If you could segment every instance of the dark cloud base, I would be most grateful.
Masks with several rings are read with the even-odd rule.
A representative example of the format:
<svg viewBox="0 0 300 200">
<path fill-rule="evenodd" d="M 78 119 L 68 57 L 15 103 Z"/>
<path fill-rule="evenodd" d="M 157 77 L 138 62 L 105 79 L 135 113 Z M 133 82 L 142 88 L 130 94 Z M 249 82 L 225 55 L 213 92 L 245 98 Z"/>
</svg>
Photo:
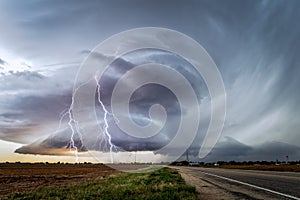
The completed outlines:
<svg viewBox="0 0 300 200">
<path fill-rule="evenodd" d="M 286 156 L 289 156 L 289 160 L 300 160 L 300 147 L 298 146 L 276 141 L 266 142 L 262 144 L 251 146 L 246 145 L 232 138 L 228 137 L 227 136 L 226 140 L 217 144 L 207 157 L 201 160 L 205 162 L 228 161 L 263 161 L 261 160 L 270 161 L 274 161 L 279 160 L 284 161 Z"/>
<path fill-rule="evenodd" d="M 258 145 L 250 146 L 242 143 L 230 137 L 226 137 L 225 141 L 219 142 L 208 155 L 208 156 L 201 160 L 197 157 L 199 152 L 199 148 L 189 148 L 189 155 L 191 160 L 207 162 L 228 161 L 270 161 L 284 161 L 286 156 L 289 156 L 289 160 L 300 160 L 300 147 L 298 146 L 276 141 L 268 142 Z M 59 137 L 54 138 L 45 140 L 41 142 L 36 142 L 30 145 L 19 148 L 14 152 L 21 154 L 27 154 L 50 155 L 60 155 L 62 156 L 70 154 L 66 147 L 67 141 L 62 141 L 58 142 L 56 141 Z M 83 146 L 79 149 L 79 153 L 87 151 L 87 149 Z M 81 147 L 81 143 L 76 140 L 76 145 Z M 146 144 L 139 144 L 140 145 L 145 146 L 145 149 L 149 149 Z M 185 155 L 183 155 L 179 160 L 185 159 Z M 137 145 L 137 144 L 129 144 L 130 147 Z M 147 144 L 152 147 L 156 144 Z M 134 151 L 136 149 L 128 149 Z"/>
</svg>

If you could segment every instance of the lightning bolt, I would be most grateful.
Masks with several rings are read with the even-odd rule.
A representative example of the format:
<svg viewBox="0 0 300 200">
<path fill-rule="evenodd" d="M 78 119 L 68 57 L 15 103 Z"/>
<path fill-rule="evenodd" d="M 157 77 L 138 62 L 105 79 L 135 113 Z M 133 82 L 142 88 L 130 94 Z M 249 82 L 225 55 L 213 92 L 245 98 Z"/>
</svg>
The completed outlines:
<svg viewBox="0 0 300 200">
<path fill-rule="evenodd" d="M 100 104 L 102 109 L 104 113 L 103 121 L 104 121 L 103 129 L 104 137 L 101 137 L 100 144 L 104 142 L 105 146 L 104 144 L 105 148 L 108 144 L 109 148 L 111 164 L 112 163 L 114 162 L 113 157 L 113 151 L 118 149 L 119 148 L 112 143 L 112 138 L 109 132 L 109 125 L 108 120 L 107 118 L 109 114 L 111 115 L 106 108 L 101 99 L 101 87 L 98 80 L 98 76 L 97 75 L 94 77 L 97 85 L 97 93 L 98 99 L 97 97 L 99 104 Z"/>
<path fill-rule="evenodd" d="M 90 80 L 88 80 L 88 81 L 80 85 L 79 87 L 75 88 L 72 94 L 71 104 L 69 108 L 65 114 L 62 116 L 67 115 L 69 119 L 68 123 L 68 127 L 69 125 L 71 131 L 71 135 L 69 143 L 67 147 L 70 151 L 74 149 L 75 161 L 77 164 L 78 160 L 78 148 L 75 144 L 74 140 L 75 132 L 76 131 L 82 143 L 82 139 L 81 134 L 76 125 L 78 124 L 76 120 L 73 117 L 73 112 L 74 102 L 74 98 L 78 90 L 83 86 L 87 84 Z"/>
<path fill-rule="evenodd" d="M 69 141 L 66 148 L 70 151 L 74 152 L 75 158 L 75 163 L 79 162 L 78 161 L 78 148 L 80 148 L 75 145 L 74 137 L 76 133 L 79 137 L 81 141 L 81 148 L 83 147 L 82 140 L 82 135 L 77 126 L 78 122 L 74 119 L 73 115 L 74 99 L 77 92 L 81 87 L 87 84 L 87 83 L 92 80 L 89 80 L 84 83 L 80 85 L 76 88 L 73 90 L 72 95 L 71 103 L 69 107 L 61 112 L 60 114 L 60 118 L 58 128 L 55 132 L 56 133 L 61 130 L 62 123 L 65 117 L 68 117 L 68 121 L 67 124 L 68 126 L 63 129 L 62 130 L 66 130 L 66 129 L 70 128 L 71 132 L 70 140 Z"/>
<path fill-rule="evenodd" d="M 103 103 L 101 99 L 101 93 L 100 89 L 101 89 L 100 85 L 98 81 L 99 76 L 98 75 L 98 71 L 97 71 L 95 76 L 77 87 L 73 90 L 71 104 L 68 110 L 64 113 L 63 113 L 59 122 L 59 129 L 60 127 L 63 119 L 67 116 L 68 116 L 68 125 L 71 131 L 71 135 L 70 140 L 67 146 L 69 150 L 75 149 L 74 152 L 75 158 L 75 162 L 78 162 L 78 148 L 75 144 L 74 138 L 76 131 L 81 141 L 82 146 L 80 147 L 83 147 L 82 139 L 82 135 L 79 130 L 77 124 L 78 126 L 78 122 L 73 118 L 74 97 L 80 88 L 88 83 L 93 79 L 96 81 L 97 87 L 97 93 L 98 97 L 97 99 L 104 113 L 103 119 L 104 123 L 103 128 L 103 132 L 98 135 L 97 140 L 97 141 L 101 141 L 99 143 L 99 150 L 105 151 L 109 150 L 110 154 L 110 160 L 112 164 L 114 162 L 113 158 L 113 154 L 112 154 L 115 149 L 115 151 L 120 150 L 120 149 L 112 143 L 112 138 L 110 133 L 109 132 L 109 125 L 107 117 L 110 114 Z M 116 56 L 120 48 L 118 47 L 115 53 Z M 106 147 L 109 146 L 108 148 Z"/>
<path fill-rule="evenodd" d="M 68 151 L 73 151 L 75 156 L 75 162 L 78 162 L 78 151 L 80 148 L 76 146 L 74 138 L 76 134 L 78 135 L 81 141 L 81 147 L 83 147 L 82 140 L 82 135 L 79 129 L 78 128 L 78 122 L 74 119 L 73 114 L 74 103 L 75 99 L 74 99 L 76 94 L 81 87 L 87 84 L 93 79 L 96 81 L 97 87 L 97 100 L 99 103 L 103 112 L 104 112 L 103 119 L 104 124 L 103 125 L 103 132 L 99 133 L 97 138 L 97 142 L 99 142 L 99 150 L 105 151 L 109 151 L 110 155 L 110 162 L 112 163 L 114 162 L 113 157 L 113 152 L 119 149 L 119 148 L 112 143 L 112 138 L 110 132 L 109 134 L 109 130 L 108 115 L 111 115 L 105 106 L 101 99 L 101 89 L 100 85 L 98 81 L 98 77 L 96 74 L 93 78 L 80 85 L 76 88 L 73 91 L 72 96 L 71 103 L 68 109 L 66 109 L 60 113 L 60 118 L 58 128 L 56 132 L 54 133 L 56 133 L 60 130 L 61 130 L 61 126 L 63 121 L 66 117 L 68 118 L 67 127 L 63 128 L 62 130 L 65 130 L 69 128 L 71 131 L 71 136 L 66 148 L 70 150 Z"/>
</svg>

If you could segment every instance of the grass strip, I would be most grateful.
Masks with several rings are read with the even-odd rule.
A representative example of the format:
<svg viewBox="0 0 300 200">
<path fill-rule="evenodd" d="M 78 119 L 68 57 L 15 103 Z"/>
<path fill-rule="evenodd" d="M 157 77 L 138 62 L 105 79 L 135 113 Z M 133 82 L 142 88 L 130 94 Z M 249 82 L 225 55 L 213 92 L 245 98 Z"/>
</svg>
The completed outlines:
<svg viewBox="0 0 300 200">
<path fill-rule="evenodd" d="M 148 200 L 153 199 L 157 200 L 178 199 L 187 199 L 193 200 L 197 198 L 195 187 L 186 185 L 180 174 L 175 169 L 163 168 L 161 169 L 150 173 L 128 174 L 122 174 L 114 175 L 104 179 L 99 179 L 58 188 L 45 188 L 33 192 L 15 193 L 7 198 L 10 199 L 30 200 L 34 199 L 38 200 L 43 199 L 51 200 L 70 199 L 80 199 L 84 200 L 93 199 L 107 200 L 116 199 L 124 200 L 131 199 Z"/>
</svg>

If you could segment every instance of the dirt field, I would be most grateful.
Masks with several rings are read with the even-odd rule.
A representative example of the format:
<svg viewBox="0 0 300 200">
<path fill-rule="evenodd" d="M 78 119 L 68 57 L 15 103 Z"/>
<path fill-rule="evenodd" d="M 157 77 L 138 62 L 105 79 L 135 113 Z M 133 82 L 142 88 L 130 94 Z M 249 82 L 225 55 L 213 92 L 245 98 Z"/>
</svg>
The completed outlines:
<svg viewBox="0 0 300 200">
<path fill-rule="evenodd" d="M 133 199 L 146 199 L 150 200 L 167 199 L 183 199 L 196 200 L 197 198 L 196 188 L 194 186 L 190 186 L 186 184 L 180 175 L 176 170 L 167 168 L 162 168 L 155 171 L 144 173 L 124 173 L 111 175 L 105 178 L 99 178 L 83 182 L 71 184 L 63 187 L 42 188 L 36 191 L 18 192 L 6 198 L 7 200 L 44 199 L 44 200 L 51 199 L 66 199 L 75 200 L 79 199 L 92 200 L 96 199 L 101 200 L 122 199 L 126 200 Z"/>
<path fill-rule="evenodd" d="M 47 164 L 39 163 L 41 164 L 7 163 L 2 163 L 0 166 L 0 199 L 14 192 L 33 191 L 42 188 L 56 187 L 68 185 L 92 179 L 104 177 L 114 173 L 121 173 L 104 165 L 96 164 L 79 164 L 75 165 L 71 164 Z"/>
</svg>

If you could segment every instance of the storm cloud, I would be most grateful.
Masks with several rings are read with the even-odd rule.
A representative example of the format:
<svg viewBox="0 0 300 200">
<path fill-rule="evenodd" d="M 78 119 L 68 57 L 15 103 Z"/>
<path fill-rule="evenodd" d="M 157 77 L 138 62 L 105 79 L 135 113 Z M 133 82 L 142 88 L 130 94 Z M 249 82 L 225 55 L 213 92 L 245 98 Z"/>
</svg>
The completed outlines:
<svg viewBox="0 0 300 200">
<path fill-rule="evenodd" d="M 0 65 L 4 65 L 8 63 L 0 58 Z"/>
<path fill-rule="evenodd" d="M 268 161 L 274 161 L 278 160 L 281 161 L 285 161 L 287 155 L 290 160 L 298 160 L 300 156 L 300 147 L 298 146 L 276 141 L 270 141 L 257 145 L 252 146 L 246 145 L 230 137 L 226 137 L 224 140 L 219 142 L 214 148 L 208 156 L 201 161 L 207 162 L 228 161 L 263 161 L 261 160 Z"/>
</svg>

